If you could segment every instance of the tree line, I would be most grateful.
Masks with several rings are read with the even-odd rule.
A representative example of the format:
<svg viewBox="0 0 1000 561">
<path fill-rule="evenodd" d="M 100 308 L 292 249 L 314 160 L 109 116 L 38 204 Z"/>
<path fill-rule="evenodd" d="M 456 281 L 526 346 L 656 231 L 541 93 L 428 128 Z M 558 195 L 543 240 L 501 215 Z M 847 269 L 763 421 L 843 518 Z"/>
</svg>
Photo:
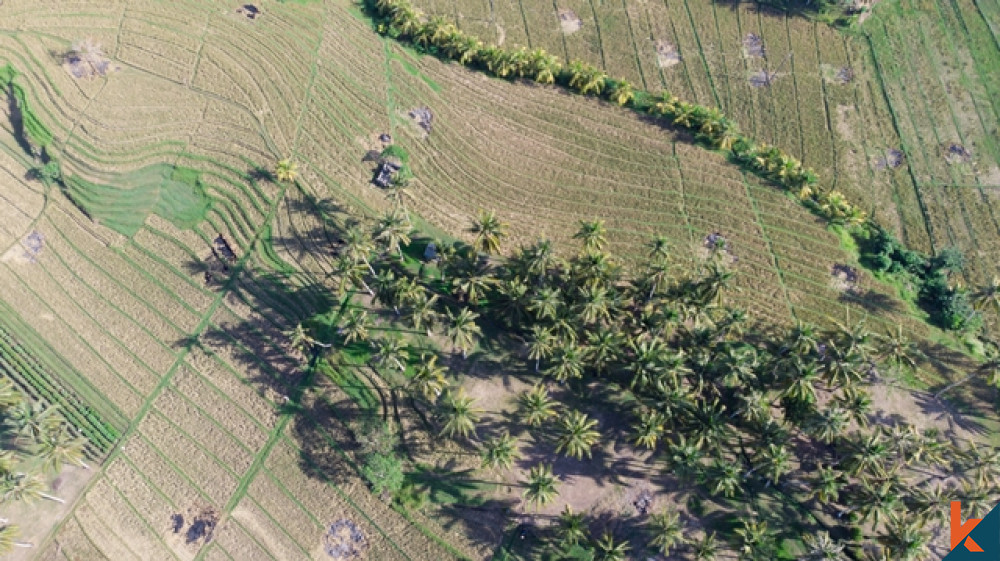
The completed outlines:
<svg viewBox="0 0 1000 561">
<path fill-rule="evenodd" d="M 459 30 L 455 24 L 442 17 L 427 17 L 408 0 L 364 0 L 379 33 L 411 44 L 424 51 L 504 79 L 523 79 L 542 84 L 556 84 L 582 95 L 593 96 L 656 118 L 678 129 L 692 134 L 697 141 L 725 153 L 738 165 L 795 196 L 807 209 L 835 225 L 844 227 L 860 245 L 871 246 L 873 242 L 884 241 L 889 245 L 904 247 L 895 236 L 873 221 L 862 208 L 852 203 L 840 192 L 818 189 L 818 176 L 796 158 L 777 147 L 756 140 L 740 132 L 738 125 L 717 109 L 686 102 L 667 91 L 655 94 L 638 89 L 624 79 L 613 79 L 604 71 L 581 61 L 564 62 L 542 49 L 505 49 L 495 45 L 487 45 L 477 38 Z M 978 315 L 969 312 L 968 291 L 939 270 L 930 271 L 925 266 L 917 275 L 922 290 L 912 300 L 928 312 L 930 322 L 945 329 L 974 329 L 980 326 Z M 874 267 L 876 273 L 893 274 L 898 269 Z M 925 262 L 931 262 L 934 257 L 907 250 Z M 872 260 L 863 258 L 862 263 L 870 265 Z"/>
</svg>

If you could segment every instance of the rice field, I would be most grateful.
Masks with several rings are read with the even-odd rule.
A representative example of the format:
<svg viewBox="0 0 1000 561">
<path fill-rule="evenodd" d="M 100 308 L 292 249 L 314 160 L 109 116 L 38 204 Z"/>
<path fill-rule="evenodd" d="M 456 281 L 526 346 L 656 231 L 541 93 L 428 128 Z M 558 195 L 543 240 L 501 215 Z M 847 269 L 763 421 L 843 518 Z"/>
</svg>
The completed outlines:
<svg viewBox="0 0 1000 561">
<path fill-rule="evenodd" d="M 739 275 L 737 299 L 761 318 L 778 323 L 866 316 L 876 330 L 901 324 L 922 339 L 933 331 L 864 272 L 848 292 L 830 272 L 851 260 L 840 240 L 794 201 L 685 139 L 614 107 L 547 88 L 498 81 L 416 54 L 377 35 L 347 0 L 268 4 L 265 15 L 251 22 L 227 1 L 6 0 L 1 8 L 0 64 L 11 63 L 36 115 L 53 133 L 52 151 L 72 187 L 64 193 L 29 177 L 33 163 L 17 142 L 10 118 L 0 119 L 0 284 L 10 290 L 0 308 L 0 359 L 46 379 L 109 426 L 97 451 L 106 461 L 78 501 L 34 552 L 37 559 L 328 559 L 323 535 L 335 521 L 348 519 L 364 534 L 368 559 L 488 558 L 493 549 L 432 520 L 406 517 L 370 493 L 343 446 L 356 404 L 333 383 L 304 393 L 305 415 L 282 408 L 302 380 L 298 359 L 288 354 L 284 331 L 318 311 L 337 308 L 323 279 L 330 270 L 326 233 L 313 201 L 332 201 L 358 212 L 377 213 L 389 204 L 360 158 L 387 132 L 410 152 L 416 180 L 405 196 L 411 212 L 453 237 L 468 237 L 469 220 L 480 208 L 492 208 L 513 227 L 515 245 L 543 235 L 567 243 L 581 219 L 606 218 L 612 249 L 626 261 L 638 259 L 652 234 L 669 235 L 680 263 L 699 254 L 713 231 L 729 238 Z M 552 4 L 427 0 L 426 9 L 451 15 L 487 40 L 544 47 L 565 57 L 587 59 L 650 89 L 668 88 L 685 98 L 722 107 L 752 133 L 799 154 L 832 185 L 867 203 L 919 248 L 937 247 L 946 239 L 989 256 L 989 189 L 980 176 L 914 154 L 929 131 L 962 141 L 977 158 L 990 153 L 988 135 L 997 113 L 973 94 L 976 122 L 952 118 L 903 128 L 900 104 L 918 102 L 901 78 L 908 71 L 870 53 L 899 48 L 893 14 L 878 14 L 865 25 L 872 42 L 813 24 L 704 2 L 558 2 Z M 60 52 L 85 36 L 100 44 L 117 68 L 105 78 L 77 80 L 61 63 Z M 789 58 L 766 92 L 746 82 L 763 62 L 741 52 L 747 33 L 759 34 L 773 61 Z M 304 190 L 256 179 L 252 170 L 289 155 L 298 161 Z M 965 45 L 953 20 L 919 19 L 907 24 Z M 956 84 L 988 67 L 988 44 L 953 71 Z M 210 251 L 221 233 L 237 257 L 222 270 Z M 905 166 L 879 171 L 876 159 L 895 146 L 905 153 Z M 408 114 L 421 106 L 434 112 L 433 131 L 427 135 Z M 189 533 L 198 518 L 212 521 L 209 536 Z M 839 68 L 851 67 L 854 79 L 840 85 L 834 76 Z M 948 54 L 922 51 L 917 69 Z M 957 112 L 968 100 L 945 83 Z M 27 355 L 8 337 L 26 332 Z M 957 216 L 948 196 L 965 205 Z M 910 120 L 925 119 L 915 106 Z"/>
</svg>

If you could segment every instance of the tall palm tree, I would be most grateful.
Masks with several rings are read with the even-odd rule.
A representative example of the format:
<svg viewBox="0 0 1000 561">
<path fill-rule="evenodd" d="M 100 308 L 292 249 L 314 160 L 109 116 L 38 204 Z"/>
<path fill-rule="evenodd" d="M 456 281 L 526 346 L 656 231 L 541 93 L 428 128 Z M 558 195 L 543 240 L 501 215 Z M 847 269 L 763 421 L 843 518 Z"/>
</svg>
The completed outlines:
<svg viewBox="0 0 1000 561">
<path fill-rule="evenodd" d="M 735 533 L 739 536 L 740 540 L 739 554 L 741 559 L 752 561 L 769 561 L 774 558 L 775 548 L 775 538 L 768 526 L 767 522 L 744 518 L 741 527 L 735 529 Z"/>
<path fill-rule="evenodd" d="M 569 456 L 581 460 L 583 456 L 592 457 L 592 448 L 600 439 L 600 433 L 595 429 L 597 421 L 578 411 L 572 411 L 560 420 L 556 451 L 565 453 Z"/>
<path fill-rule="evenodd" d="M 275 177 L 281 182 L 292 182 L 298 177 L 297 164 L 290 158 L 285 158 L 277 161 L 275 168 Z"/>
<path fill-rule="evenodd" d="M 563 306 L 563 301 L 560 289 L 553 287 L 543 287 L 532 297 L 527 309 L 539 320 L 549 319 L 554 320 Z"/>
<path fill-rule="evenodd" d="M 355 342 L 368 342 L 370 335 L 368 330 L 369 326 L 369 321 L 367 311 L 355 308 L 350 310 L 344 319 L 343 325 L 338 329 L 338 333 L 344 337 L 344 343 L 349 345 Z"/>
<path fill-rule="evenodd" d="M 606 531 L 601 538 L 594 542 L 595 556 L 594 561 L 624 561 L 630 548 L 627 541 L 616 542 L 612 533 Z"/>
<path fill-rule="evenodd" d="M 830 536 L 828 532 L 824 531 L 820 531 L 815 533 L 807 533 L 802 536 L 803 541 L 807 548 L 805 556 L 801 561 L 849 561 L 849 557 L 844 553 L 845 545 L 834 540 Z"/>
<path fill-rule="evenodd" d="M 465 395 L 463 388 L 459 388 L 456 392 L 449 391 L 446 396 L 443 405 L 442 415 L 445 421 L 442 429 L 441 434 L 450 437 L 458 435 L 465 439 L 475 432 L 476 424 L 480 418 L 481 410 L 474 407 L 474 398 Z"/>
<path fill-rule="evenodd" d="M 409 359 L 409 350 L 400 336 L 388 336 L 375 340 L 374 349 L 371 360 L 376 369 L 395 369 L 401 372 L 406 371 L 406 363 Z"/>
<path fill-rule="evenodd" d="M 581 221 L 579 230 L 572 238 L 582 240 L 584 250 L 590 250 L 599 251 L 603 249 L 606 243 L 606 238 L 607 232 L 603 220 L 594 220 L 592 221 Z"/>
<path fill-rule="evenodd" d="M 579 302 L 576 310 L 581 321 L 586 325 L 592 325 L 600 321 L 610 322 L 611 318 L 611 312 L 615 303 L 615 299 L 607 287 L 601 286 L 594 287 L 581 287 L 578 292 L 579 296 Z"/>
<path fill-rule="evenodd" d="M 669 557 L 672 549 L 686 542 L 683 532 L 683 528 L 676 510 L 664 510 L 654 514 L 650 517 L 649 528 L 653 535 L 650 544 L 656 548 L 664 557 Z"/>
<path fill-rule="evenodd" d="M 584 349 L 573 342 L 569 342 L 557 346 L 552 358 L 551 365 L 545 370 L 545 374 L 552 377 L 560 382 L 564 382 L 570 379 L 577 379 L 582 378 L 584 367 L 586 363 L 586 354 Z"/>
<path fill-rule="evenodd" d="M 313 349 L 317 346 L 329 348 L 331 344 L 322 343 L 311 336 L 311 334 L 306 330 L 300 321 L 294 328 L 285 332 L 285 336 L 289 337 L 289 348 L 297 352 L 306 357 L 310 356 Z"/>
<path fill-rule="evenodd" d="M 0 503 L 4 503 L 14 501 L 23 501 L 29 503 L 41 498 L 61 503 L 66 503 L 63 499 L 44 493 L 44 484 L 38 476 L 21 473 L 8 474 L 0 479 Z"/>
<path fill-rule="evenodd" d="M 880 349 L 879 353 L 882 360 L 897 368 L 904 368 L 915 370 L 919 362 L 925 358 L 924 354 L 914 342 L 904 335 L 902 325 L 897 325 L 896 330 L 887 330 L 886 334 L 879 337 Z"/>
<path fill-rule="evenodd" d="M 570 505 L 566 504 L 557 521 L 557 527 L 556 531 L 560 541 L 560 545 L 565 549 L 584 542 L 588 541 L 588 530 L 582 514 L 575 513 Z"/>
<path fill-rule="evenodd" d="M 529 360 L 535 360 L 535 372 L 539 372 L 541 360 L 551 357 L 555 349 L 556 339 L 551 329 L 545 326 L 538 324 L 532 324 L 527 343 Z"/>
<path fill-rule="evenodd" d="M 646 409 L 640 415 L 639 422 L 632 426 L 634 435 L 633 441 L 637 446 L 641 446 L 649 450 L 655 449 L 659 439 L 663 435 L 667 419 L 660 411 L 653 409 Z"/>
<path fill-rule="evenodd" d="M 46 405 L 39 401 L 29 402 L 23 401 L 20 405 L 10 410 L 4 420 L 13 428 L 18 440 L 24 438 L 31 442 L 38 442 L 46 432 L 57 427 L 65 421 L 58 413 L 58 405 Z"/>
<path fill-rule="evenodd" d="M 440 315 L 437 309 L 437 303 L 439 296 L 436 294 L 429 296 L 424 292 L 413 301 L 409 309 L 408 317 L 414 329 L 419 330 L 424 329 L 429 338 L 432 334 L 433 328 L 440 319 Z"/>
<path fill-rule="evenodd" d="M 539 47 L 528 54 L 528 58 L 527 63 L 535 81 L 542 84 L 552 84 L 561 69 L 561 65 L 555 57 L 547 53 Z"/>
<path fill-rule="evenodd" d="M 467 308 L 463 308 L 459 314 L 455 315 L 450 312 L 448 313 L 451 323 L 446 333 L 447 338 L 454 348 L 461 351 L 463 359 L 467 359 L 468 353 L 475 345 L 477 340 L 482 334 L 481 328 L 477 325 L 476 320 L 480 315 Z"/>
<path fill-rule="evenodd" d="M 616 82 L 614 86 L 608 93 L 608 98 L 621 106 L 627 105 L 633 101 L 635 96 L 635 92 L 634 88 L 630 83 L 623 79 Z"/>
<path fill-rule="evenodd" d="M 701 539 L 692 544 L 692 553 L 696 561 L 713 561 L 717 556 L 719 552 L 719 547 L 717 541 L 715 532 L 703 534 Z"/>
<path fill-rule="evenodd" d="M 539 383 L 532 387 L 532 389 L 522 393 L 519 399 L 519 405 L 525 421 L 530 427 L 538 427 L 558 414 L 558 404 L 550 397 L 546 388 Z"/>
<path fill-rule="evenodd" d="M 0 411 L 5 411 L 19 405 L 24 399 L 23 395 L 14 385 L 10 378 L 5 376 L 0 379 Z"/>
<path fill-rule="evenodd" d="M 970 294 L 970 299 L 975 309 L 978 310 L 991 309 L 996 313 L 1000 313 L 1000 276 L 994 275 L 988 283 L 978 288 Z"/>
<path fill-rule="evenodd" d="M 839 499 L 841 490 L 847 485 L 847 480 L 843 472 L 832 466 L 820 466 L 810 483 L 811 490 L 810 495 L 815 497 L 819 503 L 824 504 L 836 503 Z"/>
<path fill-rule="evenodd" d="M 383 215 L 376 226 L 374 233 L 374 240 L 382 244 L 386 252 L 390 254 L 394 253 L 401 257 L 402 253 L 401 247 L 410 244 L 411 240 L 410 235 L 413 229 L 404 215 L 394 209 Z"/>
<path fill-rule="evenodd" d="M 344 254 L 357 263 L 363 263 L 373 277 L 377 275 L 370 262 L 370 258 L 375 249 L 375 245 L 369 232 L 356 225 L 352 225 L 345 230 L 343 234 L 343 250 Z"/>
<path fill-rule="evenodd" d="M 505 431 L 499 435 L 491 439 L 485 443 L 482 453 L 482 466 L 486 468 L 493 469 L 497 468 L 508 469 L 513 465 L 514 460 L 520 457 L 517 438 Z"/>
<path fill-rule="evenodd" d="M 81 436 L 74 437 L 70 432 L 67 425 L 62 425 L 57 429 L 46 432 L 38 443 L 35 453 L 42 462 L 42 468 L 57 474 L 65 464 L 75 465 L 90 470 L 89 466 L 84 460 L 84 448 L 88 440 Z"/>
<path fill-rule="evenodd" d="M 491 255 L 498 254 L 500 250 L 501 241 L 507 236 L 507 229 L 508 225 L 499 219 L 493 210 L 489 211 L 481 211 L 471 227 L 471 231 L 475 234 L 473 245 L 477 250 Z"/>
<path fill-rule="evenodd" d="M 892 516 L 889 521 L 885 534 L 879 536 L 879 541 L 884 549 L 885 558 L 895 561 L 915 561 L 927 559 L 930 554 L 929 546 L 931 542 L 931 536 L 913 521 L 907 518 Z"/>
<path fill-rule="evenodd" d="M 553 473 L 551 464 L 540 464 L 531 468 L 526 485 L 526 489 L 524 493 L 525 500 L 529 503 L 533 503 L 537 507 L 543 506 L 551 502 L 558 494 L 556 487 L 557 480 Z"/>
<path fill-rule="evenodd" d="M 19 545 L 17 539 L 20 534 L 20 530 L 18 526 L 10 524 L 4 524 L 0 529 L 0 556 L 10 553 L 14 547 Z"/>
<path fill-rule="evenodd" d="M 411 388 L 420 394 L 428 401 L 433 403 L 441 394 L 447 384 L 445 377 L 447 368 L 437 365 L 437 355 L 426 353 L 420 356 L 420 362 L 416 368 L 410 382 Z"/>
<path fill-rule="evenodd" d="M 717 460 L 713 462 L 710 476 L 711 480 L 711 485 L 710 490 L 713 495 L 721 494 L 728 498 L 734 497 L 742 488 L 743 477 L 738 466 L 732 462 Z"/>
</svg>

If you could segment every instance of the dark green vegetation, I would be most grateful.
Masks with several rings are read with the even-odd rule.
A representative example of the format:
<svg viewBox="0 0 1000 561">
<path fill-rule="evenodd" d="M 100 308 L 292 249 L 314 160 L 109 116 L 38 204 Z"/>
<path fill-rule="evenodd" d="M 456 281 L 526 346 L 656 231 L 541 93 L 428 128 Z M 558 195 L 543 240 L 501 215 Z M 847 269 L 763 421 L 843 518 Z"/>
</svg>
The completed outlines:
<svg viewBox="0 0 1000 561">
<path fill-rule="evenodd" d="M 712 548 L 712 543 L 741 552 L 741 559 L 800 559 L 805 552 L 835 551 L 833 559 L 864 558 L 863 548 L 876 548 L 883 559 L 916 560 L 928 556 L 932 527 L 944 522 L 948 498 L 984 497 L 979 513 L 1000 488 L 1000 456 L 970 440 L 898 419 L 876 421 L 868 384 L 885 376 L 899 376 L 926 360 L 915 344 L 898 333 L 872 334 L 863 323 L 820 328 L 802 323 L 785 330 L 761 324 L 726 303 L 725 294 L 732 277 L 721 246 L 692 273 L 674 265 L 664 240 L 652 241 L 647 262 L 635 274 L 626 274 L 605 249 L 605 231 L 601 221 L 581 224 L 579 254 L 565 261 L 547 240 L 514 251 L 509 258 L 497 257 L 506 227 L 490 213 L 483 213 L 474 225 L 474 245 L 438 243 L 440 259 L 416 272 L 402 260 L 399 245 L 408 246 L 411 228 L 392 213 L 368 227 L 342 223 L 337 249 L 347 290 L 370 293 L 397 329 L 413 328 L 413 339 L 371 334 L 365 311 L 342 315 L 335 331 L 324 329 L 301 339 L 310 355 L 342 362 L 338 348 L 368 348 L 368 361 L 392 385 L 401 383 L 429 410 L 440 433 L 483 451 L 484 468 L 508 467 L 518 456 L 518 439 L 527 438 L 533 449 L 580 459 L 606 447 L 596 421 L 580 410 L 623 416 L 632 428 L 616 433 L 614 445 L 652 451 L 656 468 L 680 485 L 686 519 L 697 518 L 706 531 L 689 531 L 671 509 L 628 531 L 630 546 L 614 535 L 589 536 L 587 523 L 570 512 L 521 558 L 605 558 L 621 546 L 686 552 L 689 556 Z M 481 442 L 477 436 L 480 413 L 475 403 L 444 377 L 448 370 L 438 365 L 449 356 L 429 349 L 423 331 L 443 335 L 456 355 L 467 356 L 482 345 L 511 357 L 504 370 L 533 371 L 541 384 L 520 398 L 520 413 L 508 421 L 517 430 Z M 378 493 L 399 493 L 403 486 L 392 450 L 400 450 L 391 433 L 365 429 L 366 471 Z M 525 500 L 540 507 L 558 501 L 559 485 L 550 464 L 536 464 L 525 482 Z M 1000 384 L 1000 362 L 991 359 L 976 374 L 994 385 Z M 943 259 L 927 265 L 935 274 L 958 265 Z M 568 389 L 558 401 L 544 388 L 563 383 Z"/>
</svg>

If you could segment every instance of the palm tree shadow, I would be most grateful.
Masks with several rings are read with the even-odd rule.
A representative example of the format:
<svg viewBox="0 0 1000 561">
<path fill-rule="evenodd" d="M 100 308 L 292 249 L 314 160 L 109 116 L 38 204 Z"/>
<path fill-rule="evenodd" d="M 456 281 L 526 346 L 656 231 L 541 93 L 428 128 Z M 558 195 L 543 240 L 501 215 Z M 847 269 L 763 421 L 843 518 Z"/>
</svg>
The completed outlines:
<svg viewBox="0 0 1000 561">
<path fill-rule="evenodd" d="M 931 419 L 939 422 L 943 421 L 971 434 L 984 435 L 990 432 L 984 424 L 969 415 L 963 414 L 950 408 L 947 403 L 928 392 L 915 393 L 916 403 L 920 406 L 922 414 Z M 954 436 L 954 429 L 948 431 Z"/>
</svg>

